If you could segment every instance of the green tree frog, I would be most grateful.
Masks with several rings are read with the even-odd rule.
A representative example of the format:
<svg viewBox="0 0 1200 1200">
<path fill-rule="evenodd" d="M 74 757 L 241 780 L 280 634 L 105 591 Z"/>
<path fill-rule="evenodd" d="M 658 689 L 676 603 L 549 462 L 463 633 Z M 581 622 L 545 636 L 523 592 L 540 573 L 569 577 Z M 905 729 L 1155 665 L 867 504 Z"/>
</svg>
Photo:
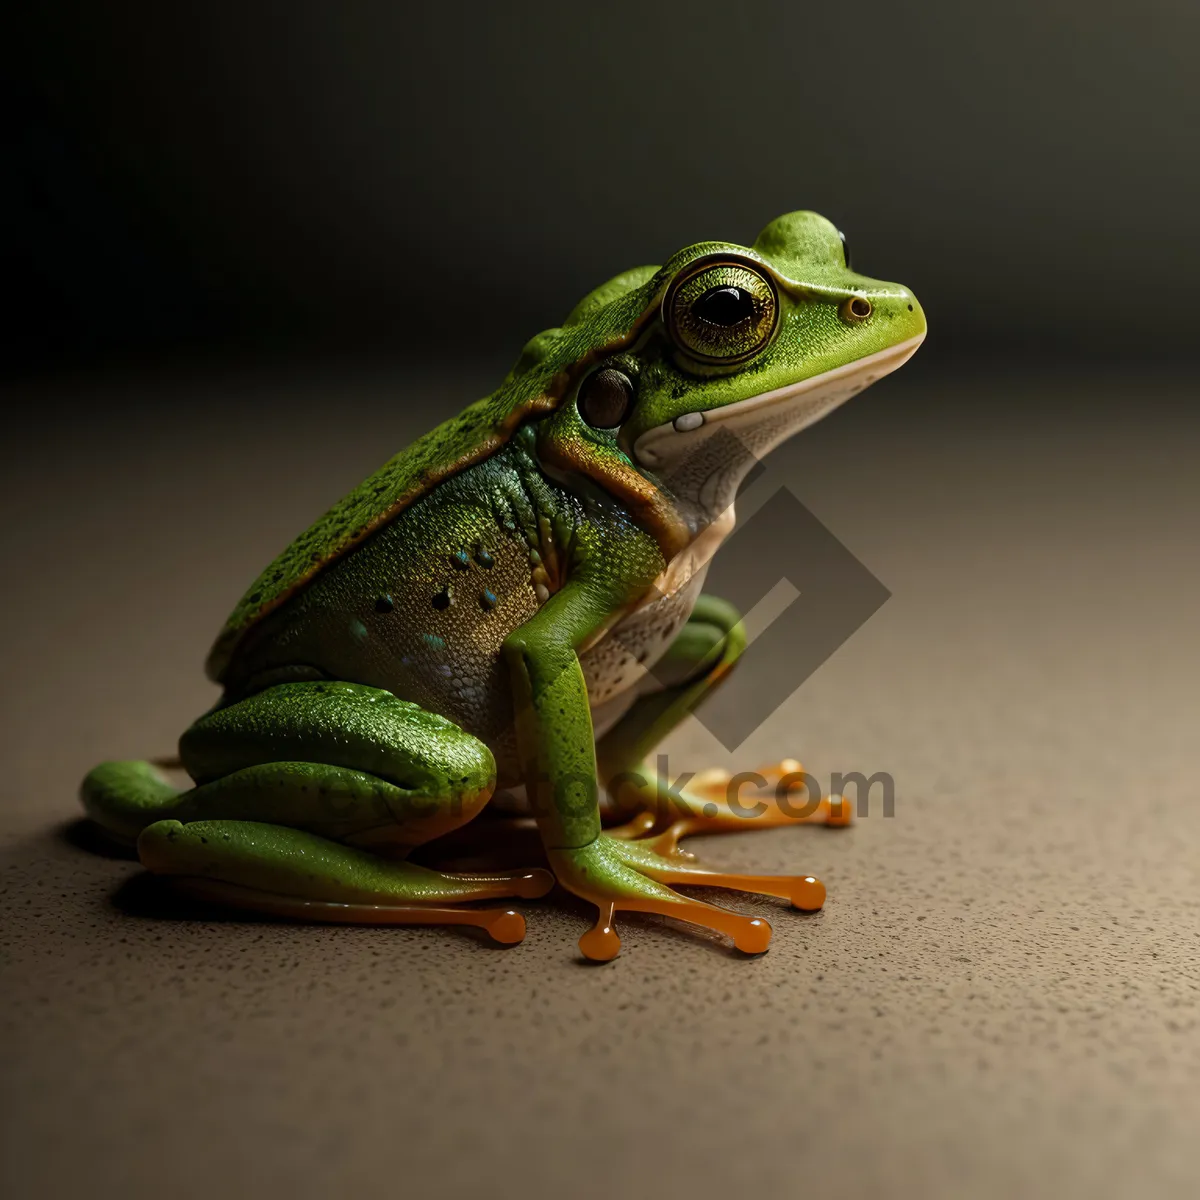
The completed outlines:
<svg viewBox="0 0 1200 1200">
<path fill-rule="evenodd" d="M 654 746 L 728 673 L 746 643 L 739 614 L 701 589 L 707 562 L 732 526 L 735 492 L 748 469 L 769 450 L 907 360 L 925 337 L 925 316 L 910 290 L 853 273 L 840 231 L 817 213 L 800 211 L 773 220 L 750 246 L 708 241 L 682 249 L 661 266 L 627 270 L 584 297 L 561 325 L 533 337 L 496 391 L 399 452 L 282 552 L 238 603 L 210 653 L 206 671 L 224 689 L 219 702 L 181 735 L 178 758 L 194 785 L 179 791 L 151 762 L 104 762 L 81 785 L 85 811 L 111 835 L 134 846 L 142 865 L 207 900 L 289 917 L 367 923 L 452 923 L 480 925 L 501 943 L 524 937 L 520 913 L 471 901 L 544 895 L 555 882 L 598 907 L 596 925 L 579 940 L 584 956 L 605 961 L 619 952 L 615 913 L 649 911 L 722 932 L 746 953 L 767 949 L 769 924 L 677 891 L 693 883 L 785 897 L 801 910 L 821 907 L 825 888 L 812 876 L 746 876 L 706 870 L 676 844 L 684 834 L 785 823 L 797 818 L 778 804 L 751 821 L 713 777 L 662 801 L 665 785 L 645 763 Z M 524 794 L 549 866 L 484 874 L 437 871 L 409 855 L 472 820 L 499 790 Z M 633 819 L 605 829 L 605 790 Z"/>
</svg>

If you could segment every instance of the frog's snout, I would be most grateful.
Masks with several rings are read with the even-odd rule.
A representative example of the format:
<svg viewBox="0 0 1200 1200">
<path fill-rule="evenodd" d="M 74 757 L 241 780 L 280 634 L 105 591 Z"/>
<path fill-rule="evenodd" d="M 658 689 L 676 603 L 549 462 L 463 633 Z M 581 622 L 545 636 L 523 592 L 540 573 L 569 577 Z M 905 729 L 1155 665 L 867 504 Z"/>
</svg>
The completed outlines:
<svg viewBox="0 0 1200 1200">
<path fill-rule="evenodd" d="M 922 307 L 914 294 L 905 287 L 878 292 L 868 292 L 864 295 L 851 297 L 840 307 L 839 314 L 848 324 L 862 324 L 869 320 L 884 319 L 894 328 L 894 335 L 890 339 L 893 344 L 915 342 L 914 349 L 925 337 L 927 330 L 926 316 Z M 860 300 L 866 301 L 865 305 L 858 305 Z"/>
</svg>

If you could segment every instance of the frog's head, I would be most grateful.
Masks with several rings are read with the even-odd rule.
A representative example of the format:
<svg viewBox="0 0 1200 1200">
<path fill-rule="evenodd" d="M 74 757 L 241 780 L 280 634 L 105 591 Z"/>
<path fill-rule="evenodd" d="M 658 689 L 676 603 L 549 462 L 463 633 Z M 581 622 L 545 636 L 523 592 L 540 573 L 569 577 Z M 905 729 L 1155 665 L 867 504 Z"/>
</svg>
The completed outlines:
<svg viewBox="0 0 1200 1200">
<path fill-rule="evenodd" d="M 831 222 L 813 212 L 794 212 L 771 222 L 750 247 L 709 241 L 681 250 L 660 268 L 647 267 L 618 276 L 582 300 L 560 330 L 549 331 L 526 349 L 562 380 L 562 402 L 540 441 L 550 464 L 582 471 L 656 516 L 652 524 L 681 520 L 691 533 L 728 512 L 741 479 L 757 459 L 870 384 L 902 365 L 923 341 L 927 325 L 919 303 L 907 288 L 854 273 L 845 238 Z"/>
</svg>

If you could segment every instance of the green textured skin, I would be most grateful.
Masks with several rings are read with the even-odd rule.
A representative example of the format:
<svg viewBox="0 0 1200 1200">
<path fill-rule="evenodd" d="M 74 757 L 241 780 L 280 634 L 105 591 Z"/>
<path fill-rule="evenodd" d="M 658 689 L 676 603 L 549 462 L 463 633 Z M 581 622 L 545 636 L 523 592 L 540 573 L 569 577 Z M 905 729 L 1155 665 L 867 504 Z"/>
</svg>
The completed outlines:
<svg viewBox="0 0 1200 1200">
<path fill-rule="evenodd" d="M 332 679 L 347 679 L 381 688 L 445 717 L 487 744 L 498 760 L 503 787 L 522 778 L 513 732 L 512 692 L 502 656 L 505 639 L 540 614 L 533 572 L 556 559 L 569 592 L 597 596 L 588 629 L 645 591 L 665 565 L 655 541 L 632 522 L 628 513 L 605 496 L 580 496 L 545 479 L 536 462 L 533 429 L 526 429 L 489 459 L 438 486 L 265 619 L 244 640 L 227 673 L 227 689 L 236 696 L 303 664 Z M 552 614 L 562 602 L 557 591 L 548 607 Z M 451 599 L 445 608 L 434 607 L 439 595 Z M 493 607 L 483 606 L 485 591 L 496 599 Z"/>
<path fill-rule="evenodd" d="M 405 862 L 398 862 L 300 830 L 256 821 L 199 820 L 184 824 L 167 818 L 147 827 L 137 840 L 141 861 L 162 873 L 201 879 L 209 878 L 274 895 L 291 895 L 334 903 L 376 905 L 381 903 L 432 904 L 479 899 L 479 889 L 471 882 Z"/>
<path fill-rule="evenodd" d="M 178 744 L 183 765 L 199 785 L 247 767 L 284 760 L 304 760 L 369 772 L 415 795 L 443 795 L 454 787 L 475 791 L 489 790 L 495 763 L 484 744 L 464 736 L 452 722 L 384 690 L 345 682 L 299 682 L 281 685 L 206 714 L 185 731 Z M 281 729 L 276 714 L 280 696 L 285 699 L 289 714 L 288 726 Z"/>
<path fill-rule="evenodd" d="M 788 435 L 783 405 L 801 385 L 883 351 L 915 346 L 925 328 L 923 312 L 907 289 L 850 272 L 836 228 L 814 213 L 792 213 L 770 224 L 751 247 L 711 242 L 688 247 L 663 265 L 623 273 L 585 297 L 562 326 L 534 337 L 497 391 L 398 454 L 285 550 L 247 592 L 209 654 L 208 673 L 226 686 L 221 702 L 182 735 L 181 760 L 197 786 L 178 792 L 145 762 L 102 763 L 83 781 L 82 798 L 89 815 L 117 837 L 133 842 L 150 870 L 249 889 L 249 897 L 299 898 L 324 904 L 419 905 L 502 894 L 534 895 L 529 880 L 490 879 L 486 889 L 399 861 L 408 851 L 470 820 L 501 785 L 523 784 L 558 881 L 583 896 L 623 898 L 626 906 L 687 902 L 665 885 L 681 868 L 648 848 L 601 833 L 599 780 L 638 770 L 653 747 L 725 677 L 746 643 L 737 612 L 670 574 L 676 557 L 721 517 L 698 499 L 697 480 L 732 478 L 722 461 L 657 474 L 634 448 L 644 433 L 684 448 L 699 425 L 673 425 L 684 414 L 709 414 L 765 394 L 775 407 L 743 406 L 729 414 L 744 435 L 769 428 L 764 444 Z M 664 313 L 673 284 L 713 254 L 756 264 L 777 300 L 773 336 L 743 362 L 703 362 L 678 342 Z M 596 365 L 617 368 L 632 381 L 636 404 L 619 429 L 592 428 L 575 403 L 580 383 Z M 667 686 L 640 695 L 607 653 L 615 629 Z M 616 701 L 620 706 L 597 746 L 592 709 Z M 652 806 L 659 782 L 647 771 L 634 800 Z M 854 318 L 847 306 L 854 297 L 870 299 L 871 314 Z"/>
</svg>

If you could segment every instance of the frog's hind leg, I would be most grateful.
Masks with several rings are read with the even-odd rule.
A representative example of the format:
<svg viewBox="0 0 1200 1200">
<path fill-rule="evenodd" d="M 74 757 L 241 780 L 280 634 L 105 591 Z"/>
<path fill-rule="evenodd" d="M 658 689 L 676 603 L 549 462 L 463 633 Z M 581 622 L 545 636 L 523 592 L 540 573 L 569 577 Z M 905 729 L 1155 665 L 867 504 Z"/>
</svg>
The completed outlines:
<svg viewBox="0 0 1200 1200">
<path fill-rule="evenodd" d="M 506 872 L 487 875 L 449 875 L 402 861 L 395 861 L 302 830 L 263 822 L 236 820 L 159 821 L 142 831 L 137 844 L 139 859 L 153 873 L 171 877 L 179 890 L 201 900 L 298 920 L 362 924 L 454 924 L 481 927 L 495 940 L 508 945 L 522 940 L 525 929 L 524 917 L 509 908 L 464 908 L 463 903 L 514 896 L 533 897 L 545 894 L 552 882 L 542 871 Z"/>
<path fill-rule="evenodd" d="M 481 925 L 500 941 L 518 940 L 524 922 L 509 911 L 448 908 L 457 902 L 505 896 L 538 896 L 553 887 L 553 876 L 543 870 L 475 875 L 443 874 L 402 861 L 410 850 L 471 820 L 486 803 L 494 787 L 494 761 L 486 746 L 448 721 L 381 690 L 348 683 L 308 682 L 277 685 L 204 715 L 181 738 L 181 759 L 198 786 L 178 793 L 149 764 L 109 763 L 90 772 L 82 790 L 86 808 L 107 830 L 136 843 L 143 864 L 194 893 L 235 906 L 308 919 L 389 923 L 457 923 Z"/>
</svg>

